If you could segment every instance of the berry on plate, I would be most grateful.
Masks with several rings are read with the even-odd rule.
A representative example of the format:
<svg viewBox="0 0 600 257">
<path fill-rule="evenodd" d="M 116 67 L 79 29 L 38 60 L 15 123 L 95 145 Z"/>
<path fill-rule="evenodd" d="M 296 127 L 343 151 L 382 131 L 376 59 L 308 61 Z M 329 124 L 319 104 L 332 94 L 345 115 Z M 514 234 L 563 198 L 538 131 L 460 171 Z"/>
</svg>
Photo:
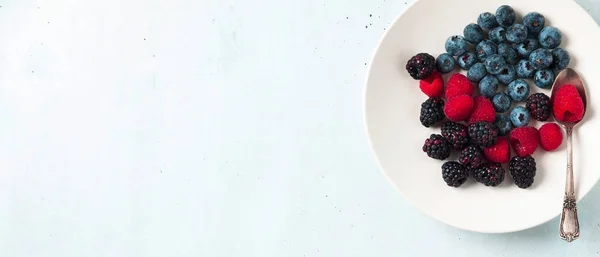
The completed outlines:
<svg viewBox="0 0 600 257">
<path fill-rule="evenodd" d="M 481 61 L 482 62 L 486 60 L 488 56 L 492 55 L 497 53 L 497 45 L 493 42 L 490 40 L 484 40 L 477 44 L 476 49 L 476 54 L 480 62 Z"/>
<path fill-rule="evenodd" d="M 534 84 L 538 87 L 543 89 L 551 87 L 554 82 L 555 74 L 550 70 L 537 70 L 534 76 Z"/>
<path fill-rule="evenodd" d="M 505 59 L 501 56 L 497 54 L 492 54 L 486 58 L 484 62 L 486 69 L 487 72 L 491 74 L 499 74 L 507 65 Z"/>
<path fill-rule="evenodd" d="M 449 37 L 446 42 L 445 45 L 446 52 L 453 56 L 459 56 L 467 52 L 468 46 L 468 44 L 464 37 L 459 35 L 456 35 Z"/>
<path fill-rule="evenodd" d="M 444 82 L 442 77 L 440 73 L 434 71 L 431 75 L 424 79 L 420 80 L 419 85 L 420 88 L 423 93 L 430 97 L 440 97 L 443 95 L 444 91 Z"/>
<path fill-rule="evenodd" d="M 455 69 L 456 63 L 455 59 L 451 55 L 447 53 L 442 53 L 444 54 L 439 55 L 437 59 L 436 60 L 436 65 L 437 71 L 438 71 L 445 74 L 445 73 L 449 73 L 451 71 Z"/>
<path fill-rule="evenodd" d="M 561 48 L 556 48 L 552 50 L 553 61 L 550 67 L 554 72 L 555 70 L 555 75 L 559 71 L 567 67 L 570 61 L 570 57 L 568 52 L 565 50 Z"/>
<path fill-rule="evenodd" d="M 471 96 L 474 92 L 474 88 L 472 84 L 469 79 L 462 74 L 458 73 L 454 73 L 448 80 L 445 93 L 446 99 L 450 99 L 456 96 L 463 95 L 467 95 Z"/>
<path fill-rule="evenodd" d="M 521 79 L 516 79 L 508 85 L 507 90 L 508 95 L 512 98 L 512 100 L 517 102 L 526 100 L 529 94 L 530 89 L 529 85 L 525 80 Z"/>
<path fill-rule="evenodd" d="M 539 121 L 546 121 L 550 117 L 551 113 L 551 103 L 550 98 L 546 95 L 542 93 L 537 93 L 530 95 L 527 99 L 526 103 L 526 107 L 530 113 L 533 118 Z"/>
<path fill-rule="evenodd" d="M 446 116 L 449 120 L 457 122 L 458 121 L 463 121 L 468 119 L 472 111 L 474 105 L 474 101 L 470 95 L 460 95 L 449 99 L 446 104 L 444 108 L 444 112 Z"/>
<path fill-rule="evenodd" d="M 504 137 L 498 137 L 496 144 L 489 147 L 484 147 L 483 152 L 486 158 L 489 162 L 498 163 L 508 163 L 510 158 L 510 148 L 509 141 Z"/>
<path fill-rule="evenodd" d="M 529 57 L 529 61 L 532 67 L 537 70 L 540 70 L 548 68 L 552 63 L 553 59 L 552 54 L 548 49 L 540 48 L 541 49 L 537 49 L 531 53 Z"/>
<path fill-rule="evenodd" d="M 538 39 L 525 39 L 524 41 L 516 45 L 515 48 L 519 56 L 523 58 L 528 58 L 533 51 L 539 48 L 539 44 L 537 40 Z"/>
<path fill-rule="evenodd" d="M 505 93 L 497 93 L 492 99 L 492 103 L 495 111 L 499 113 L 503 113 L 509 110 L 512 102 L 510 97 Z"/>
<path fill-rule="evenodd" d="M 431 134 L 429 138 L 425 140 L 425 142 L 422 148 L 423 152 L 427 153 L 427 155 L 431 158 L 439 160 L 443 160 L 449 157 L 451 152 L 451 149 L 446 139 L 440 135 L 436 134 Z"/>
<path fill-rule="evenodd" d="M 497 26 L 498 26 L 495 15 L 489 12 L 484 12 L 479 15 L 477 21 L 478 25 L 479 25 L 484 29 L 490 30 L 491 29 Z"/>
<path fill-rule="evenodd" d="M 574 86 L 570 85 L 564 85 L 557 91 L 552 103 L 553 113 L 555 118 L 560 121 L 567 122 L 575 122 L 580 121 L 583 117 L 585 111 L 582 99 L 577 90 Z"/>
<path fill-rule="evenodd" d="M 542 29 L 539 35 L 538 40 L 542 47 L 549 49 L 552 49 L 557 47 L 561 44 L 562 40 L 562 34 L 559 29 L 556 28 L 551 26 L 547 26 Z"/>
<path fill-rule="evenodd" d="M 410 75 L 412 77 L 417 80 L 423 79 L 429 76 L 434 71 L 435 67 L 435 58 L 429 54 L 425 53 L 419 53 L 408 60 L 406 65 L 406 69 Z"/>
<path fill-rule="evenodd" d="M 496 15 L 495 13 L 496 19 L 498 24 L 504 27 L 508 27 L 514 24 L 515 20 L 516 20 L 516 16 L 515 12 L 513 8 L 507 5 L 501 5 L 496 11 Z"/>
<path fill-rule="evenodd" d="M 528 33 L 527 28 L 525 25 L 516 23 L 512 25 L 507 29 L 506 34 L 506 40 L 512 43 L 520 43 L 524 41 L 527 37 Z"/>
<path fill-rule="evenodd" d="M 504 69 L 502 69 L 500 73 L 496 75 L 496 77 L 499 81 L 499 82 L 504 84 L 508 84 L 516 79 L 516 73 L 515 69 L 513 65 L 508 64 Z"/>
<path fill-rule="evenodd" d="M 478 168 L 473 171 L 473 176 L 476 181 L 485 185 L 486 186 L 490 186 L 494 187 L 497 186 L 503 182 L 505 174 L 505 170 L 502 168 L 501 164 L 495 163 L 487 163 Z"/>
<path fill-rule="evenodd" d="M 533 78 L 535 71 L 535 70 L 531 65 L 528 60 L 520 60 L 516 66 L 516 73 L 518 78 L 526 79 L 527 78 Z"/>
<path fill-rule="evenodd" d="M 472 168 L 477 168 L 481 166 L 483 164 L 484 160 L 484 156 L 482 150 L 478 146 L 474 146 L 472 145 L 465 148 L 459 153 L 458 159 L 459 163 L 465 166 Z"/>
<path fill-rule="evenodd" d="M 496 117 L 494 124 L 498 129 L 498 135 L 503 136 L 508 135 L 512 129 L 512 124 L 509 117 L 507 115 L 503 114 L 497 114 Z"/>
<path fill-rule="evenodd" d="M 470 43 L 472 44 L 476 44 L 480 42 L 480 41 L 484 39 L 484 35 L 483 30 L 480 26 L 474 23 L 471 23 L 466 26 L 463 31 L 464 38 Z"/>
<path fill-rule="evenodd" d="M 495 110 L 493 105 L 490 100 L 481 96 L 477 96 L 479 97 L 474 98 L 474 106 L 468 121 L 469 124 L 478 122 L 482 121 L 486 121 L 491 123 L 495 121 Z"/>
<path fill-rule="evenodd" d="M 467 73 L 467 76 L 470 81 L 474 82 L 478 82 L 487 75 L 487 72 L 483 63 L 476 63 L 470 67 Z"/>
<path fill-rule="evenodd" d="M 528 155 L 522 157 L 516 156 L 511 159 L 509 163 L 509 169 L 510 173 L 513 178 L 515 184 L 520 188 L 524 189 L 529 187 L 533 184 L 536 173 L 536 163 L 534 158 Z"/>
<path fill-rule="evenodd" d="M 490 40 L 496 44 L 498 44 L 503 43 L 506 39 L 506 29 L 503 27 L 501 25 L 490 30 L 488 34 Z"/>
<path fill-rule="evenodd" d="M 455 187 L 459 187 L 466 182 L 469 175 L 468 169 L 459 163 L 455 161 L 447 161 L 442 166 L 442 177 L 448 186 Z"/>
<path fill-rule="evenodd" d="M 477 61 L 477 60 L 476 56 L 474 52 L 469 51 L 462 55 L 457 58 L 457 62 L 460 67 L 465 70 L 469 70 Z"/>
<path fill-rule="evenodd" d="M 509 136 L 511 145 L 513 149 L 518 156 L 523 157 L 533 154 L 537 148 L 539 143 L 539 136 L 538 131 L 533 127 L 528 126 L 516 128 L 511 131 Z"/>
<path fill-rule="evenodd" d="M 526 14 L 523 18 L 523 22 L 522 22 L 527 28 L 528 32 L 532 34 L 536 34 L 540 32 L 544 26 L 545 24 L 545 17 L 541 14 L 537 12 L 531 12 Z"/>
<path fill-rule="evenodd" d="M 478 88 L 479 86 L 480 94 L 485 97 L 490 98 L 494 96 L 497 93 L 498 89 L 499 82 L 497 78 L 493 75 L 492 74 L 488 74 L 483 78 L 479 81 Z"/>
<path fill-rule="evenodd" d="M 430 98 L 421 104 L 420 119 L 422 125 L 426 127 L 432 126 L 443 120 L 445 117 L 443 109 L 444 107 L 444 101 L 440 98 Z"/>
<path fill-rule="evenodd" d="M 548 123 L 541 126 L 539 130 L 540 144 L 541 148 L 547 151 L 552 151 L 556 149 L 561 145 L 563 140 L 563 136 L 562 129 L 555 123 Z"/>
<path fill-rule="evenodd" d="M 522 127 L 527 126 L 530 120 L 530 115 L 528 111 L 525 107 L 521 106 L 516 106 L 510 113 L 510 119 L 514 126 L 517 127 Z"/>
<path fill-rule="evenodd" d="M 515 64 L 518 60 L 518 56 L 516 50 L 508 44 L 504 43 L 500 43 L 498 46 L 498 54 L 502 56 L 506 61 L 507 62 L 511 64 Z"/>
<path fill-rule="evenodd" d="M 441 129 L 441 134 L 448 142 L 453 149 L 457 150 L 461 150 L 467 146 L 469 141 L 467 127 L 460 123 L 449 121 L 442 124 Z"/>
<path fill-rule="evenodd" d="M 469 125 L 468 129 L 468 133 L 470 138 L 470 142 L 475 145 L 484 147 L 488 147 L 495 144 L 497 139 L 498 135 L 497 127 L 492 124 L 492 123 L 484 121 L 480 121 L 482 122 L 477 122 Z"/>
</svg>

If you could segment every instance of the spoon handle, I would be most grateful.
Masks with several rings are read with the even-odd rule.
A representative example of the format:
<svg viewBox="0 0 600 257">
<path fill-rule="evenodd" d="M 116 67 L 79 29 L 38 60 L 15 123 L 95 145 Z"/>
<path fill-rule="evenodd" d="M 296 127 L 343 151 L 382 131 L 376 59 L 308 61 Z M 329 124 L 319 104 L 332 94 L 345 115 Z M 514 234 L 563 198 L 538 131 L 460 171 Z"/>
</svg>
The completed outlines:
<svg viewBox="0 0 600 257">
<path fill-rule="evenodd" d="M 563 202 L 563 208 L 560 223 L 559 233 L 561 238 L 569 242 L 573 241 L 579 237 L 580 233 L 577 211 L 575 194 L 573 176 L 573 161 L 572 142 L 573 126 L 566 126 L 567 142 L 567 168 L 566 177 L 565 194 Z"/>
</svg>

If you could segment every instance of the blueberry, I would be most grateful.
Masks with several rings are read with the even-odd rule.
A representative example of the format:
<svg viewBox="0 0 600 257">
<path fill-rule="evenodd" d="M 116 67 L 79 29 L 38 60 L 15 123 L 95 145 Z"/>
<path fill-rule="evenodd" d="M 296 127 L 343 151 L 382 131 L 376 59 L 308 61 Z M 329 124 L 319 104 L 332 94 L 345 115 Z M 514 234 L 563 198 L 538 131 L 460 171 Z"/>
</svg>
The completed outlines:
<svg viewBox="0 0 600 257">
<path fill-rule="evenodd" d="M 498 44 L 503 43 L 506 39 L 506 29 L 503 27 L 499 26 L 490 30 L 488 34 L 490 40 L 495 43 Z"/>
<path fill-rule="evenodd" d="M 524 41 L 527 37 L 528 34 L 526 26 L 521 24 L 514 24 L 508 28 L 505 35 L 507 40 L 508 41 L 512 43 L 520 43 Z"/>
<path fill-rule="evenodd" d="M 529 57 L 529 61 L 531 65 L 534 69 L 539 70 L 545 69 L 549 67 L 552 64 L 553 58 L 551 51 L 547 49 L 541 48 L 532 52 Z"/>
<path fill-rule="evenodd" d="M 533 51 L 539 48 L 539 45 L 537 39 L 526 39 L 525 41 L 516 45 L 516 50 L 519 56 L 523 58 L 528 58 Z"/>
<path fill-rule="evenodd" d="M 497 114 L 496 117 L 494 124 L 498 129 L 498 133 L 500 136 L 504 136 L 509 134 L 512 129 L 512 124 L 509 117 L 507 115 L 503 114 Z"/>
<path fill-rule="evenodd" d="M 470 67 L 478 61 L 474 52 L 466 52 L 466 53 L 458 57 L 457 60 L 458 64 L 462 69 L 469 70 Z"/>
<path fill-rule="evenodd" d="M 505 68 L 507 64 L 505 60 L 500 55 L 496 54 L 492 54 L 486 58 L 485 62 L 484 62 L 487 72 L 491 74 L 498 74 Z"/>
<path fill-rule="evenodd" d="M 439 55 L 437 59 L 436 60 L 436 67 L 439 72 L 445 74 L 455 69 L 456 63 L 454 57 L 447 53 L 442 53 L 444 54 Z"/>
<path fill-rule="evenodd" d="M 516 16 L 515 12 L 513 8 L 507 5 L 501 5 L 496 11 L 496 15 L 495 13 L 496 19 L 498 24 L 504 27 L 508 27 L 514 24 L 515 20 L 516 20 Z"/>
<path fill-rule="evenodd" d="M 477 44 L 476 49 L 476 54 L 480 62 L 481 61 L 485 61 L 486 58 L 491 55 L 497 53 L 497 45 L 491 41 L 489 40 L 484 40 Z"/>
<path fill-rule="evenodd" d="M 448 38 L 445 44 L 445 48 L 447 52 L 453 56 L 459 56 L 463 54 L 467 51 L 468 46 L 467 42 L 463 37 L 459 35 L 455 35 Z"/>
<path fill-rule="evenodd" d="M 467 77 L 470 81 L 474 82 L 478 82 L 487 75 L 486 68 L 485 70 L 485 65 L 482 63 L 476 63 L 470 67 L 467 73 Z"/>
<path fill-rule="evenodd" d="M 464 28 L 463 33 L 464 37 L 469 43 L 476 44 L 480 42 L 484 38 L 483 29 L 478 25 L 474 23 L 471 23 Z"/>
<path fill-rule="evenodd" d="M 496 112 L 503 113 L 509 110 L 511 106 L 511 98 L 505 93 L 497 93 L 497 94 L 493 96 L 492 102 L 495 110 Z"/>
<path fill-rule="evenodd" d="M 523 23 L 527 28 L 529 33 L 533 34 L 537 34 L 541 31 L 545 24 L 545 17 L 541 14 L 537 12 L 530 12 L 524 16 L 522 24 Z"/>
<path fill-rule="evenodd" d="M 515 69 L 513 65 L 507 65 L 500 73 L 496 75 L 496 76 L 500 83 L 507 84 L 508 84 L 514 80 L 516 79 L 516 73 Z"/>
<path fill-rule="evenodd" d="M 559 29 L 549 26 L 542 29 L 539 35 L 538 40 L 541 46 L 545 48 L 550 49 L 555 48 L 559 46 L 562 40 L 562 34 Z"/>
<path fill-rule="evenodd" d="M 537 87 L 542 88 L 547 88 L 551 87 L 554 82 L 554 77 L 555 79 L 554 73 L 550 70 L 537 70 L 534 76 L 534 83 Z"/>
<path fill-rule="evenodd" d="M 497 93 L 499 82 L 495 76 L 493 75 L 487 75 L 481 79 L 478 85 L 481 95 L 487 98 L 491 98 Z"/>
<path fill-rule="evenodd" d="M 509 96 L 510 96 L 512 100 L 517 102 L 526 100 L 529 94 L 530 88 L 529 84 L 524 80 L 522 79 L 516 79 L 508 85 L 507 92 Z"/>
<path fill-rule="evenodd" d="M 502 43 L 498 45 L 498 54 L 502 56 L 507 62 L 513 64 L 517 62 L 518 60 L 517 52 L 509 45 L 505 43 Z"/>
<path fill-rule="evenodd" d="M 570 61 L 570 57 L 568 52 L 565 50 L 561 48 L 554 48 L 556 49 L 552 50 L 553 61 L 550 67 L 556 73 L 561 70 L 567 67 Z"/>
<path fill-rule="evenodd" d="M 530 119 L 530 115 L 528 111 L 525 107 L 521 106 L 516 106 L 510 113 L 510 119 L 512 123 L 515 127 L 522 127 L 528 125 Z"/>
<path fill-rule="evenodd" d="M 497 26 L 498 26 L 495 15 L 489 12 L 484 12 L 479 15 L 477 20 L 478 26 L 479 24 L 481 28 L 489 30 Z"/>
<path fill-rule="evenodd" d="M 516 66 L 516 73 L 518 78 L 524 78 L 522 79 L 529 78 L 533 78 L 535 71 L 535 70 L 531 65 L 528 60 L 520 60 Z"/>
</svg>

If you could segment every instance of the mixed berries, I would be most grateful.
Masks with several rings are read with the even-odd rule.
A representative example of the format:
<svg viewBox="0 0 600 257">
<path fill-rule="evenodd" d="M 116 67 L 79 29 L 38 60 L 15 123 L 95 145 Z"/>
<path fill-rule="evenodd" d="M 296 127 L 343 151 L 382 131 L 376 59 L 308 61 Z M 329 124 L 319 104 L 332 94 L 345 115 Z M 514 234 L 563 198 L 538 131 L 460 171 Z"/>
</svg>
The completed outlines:
<svg viewBox="0 0 600 257">
<path fill-rule="evenodd" d="M 567 51 L 559 47 L 562 41 L 562 33 L 556 27 L 546 26 L 545 16 L 536 12 L 527 13 L 519 24 L 516 11 L 511 6 L 503 5 L 498 8 L 495 13 L 485 12 L 478 16 L 476 23 L 470 23 L 463 28 L 462 35 L 449 36 L 444 45 L 446 52 L 439 54 L 437 58 L 427 53 L 418 53 L 407 61 L 406 68 L 411 77 L 419 81 L 420 90 L 427 96 L 420 109 L 420 121 L 423 126 L 429 128 L 440 127 L 440 134 L 431 133 L 422 146 L 422 150 L 429 158 L 446 161 L 441 165 L 443 181 L 450 187 L 461 187 L 471 175 L 474 180 L 486 186 L 495 187 L 503 182 L 507 170 L 518 188 L 528 188 L 532 186 L 536 172 L 536 161 L 532 156 L 539 147 L 548 152 L 559 148 L 563 140 L 563 130 L 555 123 L 545 123 L 537 129 L 531 121 L 546 122 L 554 118 L 561 121 L 574 122 L 581 120 L 585 111 L 584 102 L 573 85 L 562 86 L 552 101 L 545 92 L 531 93 L 530 82 L 541 90 L 550 88 L 559 72 L 569 65 L 570 57 Z M 455 72 L 458 67 L 466 72 Z M 447 160 L 453 155 L 456 160 Z"/>
</svg>

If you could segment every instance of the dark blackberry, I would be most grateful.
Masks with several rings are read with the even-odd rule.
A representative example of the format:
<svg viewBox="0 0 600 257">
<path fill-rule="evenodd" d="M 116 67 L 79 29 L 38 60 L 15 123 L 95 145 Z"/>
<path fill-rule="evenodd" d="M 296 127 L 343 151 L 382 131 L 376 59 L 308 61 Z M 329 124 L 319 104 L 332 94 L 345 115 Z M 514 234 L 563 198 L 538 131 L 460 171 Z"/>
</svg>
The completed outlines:
<svg viewBox="0 0 600 257">
<path fill-rule="evenodd" d="M 430 98 L 421 104 L 420 120 L 423 126 L 428 127 L 432 126 L 441 121 L 445 118 L 444 110 L 444 101 L 440 98 Z"/>
<path fill-rule="evenodd" d="M 461 150 L 468 145 L 468 130 L 466 126 L 462 124 L 450 121 L 449 121 L 442 124 L 441 129 L 441 133 L 444 138 L 446 138 L 451 147 L 456 150 Z"/>
<path fill-rule="evenodd" d="M 500 164 L 496 163 L 485 163 L 480 168 L 474 169 L 473 174 L 474 179 L 478 182 L 483 184 L 486 186 L 490 186 L 494 187 L 502 183 L 504 179 L 505 171 Z"/>
<path fill-rule="evenodd" d="M 471 168 L 478 168 L 482 165 L 484 160 L 484 156 L 482 150 L 477 146 L 471 145 L 461 151 L 458 158 L 458 162 L 461 164 Z"/>
<path fill-rule="evenodd" d="M 546 121 L 550 117 L 551 113 L 551 103 L 550 98 L 546 95 L 542 93 L 537 93 L 530 95 L 527 99 L 526 103 L 526 107 L 531 114 L 533 118 L 539 121 Z"/>
<path fill-rule="evenodd" d="M 467 168 L 455 161 L 447 161 L 442 166 L 442 177 L 448 186 L 455 187 L 460 187 L 464 183 L 465 183 L 468 177 L 469 173 Z"/>
<path fill-rule="evenodd" d="M 480 121 L 469 125 L 468 132 L 470 138 L 470 142 L 475 145 L 484 147 L 488 147 L 495 144 L 497 139 L 498 134 L 498 130 L 496 126 L 489 122 L 484 121 Z"/>
<path fill-rule="evenodd" d="M 443 160 L 449 157 L 451 150 L 450 146 L 445 138 L 438 134 L 431 134 L 430 138 L 426 139 L 424 144 L 422 148 L 423 152 L 426 152 L 428 156 L 434 159 Z"/>
<path fill-rule="evenodd" d="M 510 173 L 516 185 L 520 188 L 527 188 L 531 186 L 534 181 L 534 178 L 536 174 L 536 163 L 534 158 L 528 155 L 529 156 L 521 157 L 516 156 L 511 159 L 509 163 L 509 167 Z"/>
<path fill-rule="evenodd" d="M 417 80 L 423 79 L 427 77 L 435 70 L 436 66 L 436 62 L 434 57 L 427 53 L 420 53 L 410 58 L 406 65 L 406 69 L 410 75 L 412 77 Z"/>
</svg>

